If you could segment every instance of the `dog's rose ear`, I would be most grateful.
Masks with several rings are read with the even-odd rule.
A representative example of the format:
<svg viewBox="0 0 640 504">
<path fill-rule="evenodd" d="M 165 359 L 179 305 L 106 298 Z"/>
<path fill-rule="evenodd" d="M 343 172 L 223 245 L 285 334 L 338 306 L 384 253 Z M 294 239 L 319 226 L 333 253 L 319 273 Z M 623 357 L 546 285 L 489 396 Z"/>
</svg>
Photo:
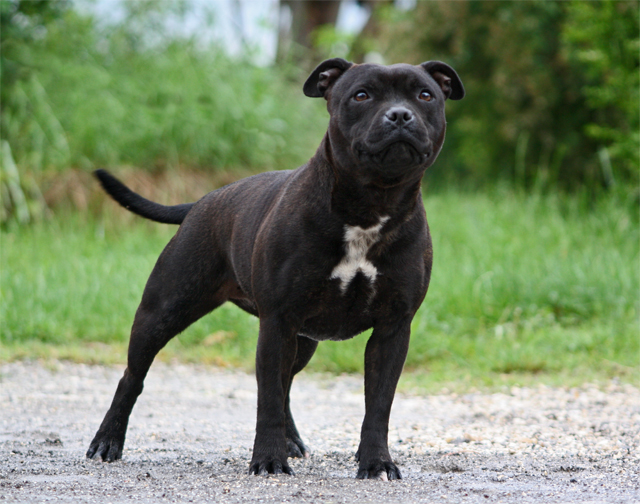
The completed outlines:
<svg viewBox="0 0 640 504">
<path fill-rule="evenodd" d="M 336 82 L 339 77 L 354 64 L 338 57 L 323 61 L 311 74 L 306 81 L 303 87 L 304 94 L 309 97 L 324 97 L 327 90 Z"/>
<path fill-rule="evenodd" d="M 429 61 L 421 64 L 420 66 L 431 75 L 441 88 L 446 98 L 449 98 L 453 100 L 459 100 L 463 98 L 465 94 L 465 91 L 462 83 L 458 75 L 454 69 L 445 63 L 438 61 Z"/>
</svg>

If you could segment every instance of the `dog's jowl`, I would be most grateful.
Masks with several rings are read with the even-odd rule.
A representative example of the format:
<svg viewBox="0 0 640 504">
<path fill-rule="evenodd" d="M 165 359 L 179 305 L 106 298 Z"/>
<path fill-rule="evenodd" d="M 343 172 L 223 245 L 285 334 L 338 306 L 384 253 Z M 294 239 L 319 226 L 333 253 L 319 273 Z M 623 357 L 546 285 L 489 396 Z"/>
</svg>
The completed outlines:
<svg viewBox="0 0 640 504">
<path fill-rule="evenodd" d="M 433 61 L 417 65 L 359 65 L 333 58 L 318 65 L 303 86 L 306 96 L 325 98 L 330 116 L 328 130 L 313 158 L 297 170 L 263 173 L 213 191 L 194 204 L 162 206 L 133 193 L 105 171 L 96 172 L 105 190 L 120 204 L 147 219 L 182 225 L 160 256 L 147 283 L 133 323 L 128 352 L 128 364 L 109 409 L 88 450 L 87 457 L 111 461 L 121 458 L 129 417 L 155 355 L 175 335 L 228 300 L 260 319 L 256 359 L 258 394 L 256 434 L 249 471 L 254 474 L 281 473 L 293 474 L 287 459 L 310 454 L 299 434 L 289 409 L 289 392 L 294 375 L 306 366 L 320 341 L 349 339 L 367 329 L 374 328 L 365 350 L 365 414 L 356 458 L 359 462 L 357 478 L 400 479 L 401 474 L 389 455 L 387 439 L 390 410 L 408 348 L 411 322 L 427 291 L 432 265 L 431 240 L 421 197 L 421 180 L 426 168 L 434 162 L 445 139 L 445 99 L 461 99 L 465 92 L 456 71 L 444 63 Z"/>
</svg>

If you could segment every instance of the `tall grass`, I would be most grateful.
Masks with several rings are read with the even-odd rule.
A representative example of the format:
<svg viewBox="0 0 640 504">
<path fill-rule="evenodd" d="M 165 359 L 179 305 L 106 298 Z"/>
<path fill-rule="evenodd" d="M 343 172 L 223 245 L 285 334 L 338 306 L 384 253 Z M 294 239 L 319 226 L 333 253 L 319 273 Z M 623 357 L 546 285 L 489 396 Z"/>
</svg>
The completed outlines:
<svg viewBox="0 0 640 504">
<path fill-rule="evenodd" d="M 638 378 L 639 350 L 640 227 L 634 213 L 612 197 L 588 209 L 578 196 L 528 196 L 500 189 L 490 193 L 445 192 L 425 198 L 434 243 L 435 260 L 430 290 L 414 321 L 407 368 L 430 378 L 431 382 L 469 380 L 475 383 L 492 383 L 500 377 L 517 378 L 572 376 L 574 380 L 602 379 L 618 376 L 628 379 Z M 175 228 L 143 222 L 124 226 L 106 216 L 103 221 L 68 215 L 49 222 L 2 233 L 1 307 L 0 312 L 2 358 L 48 355 L 102 362 L 123 361 L 130 326 L 148 274 Z M 161 357 L 252 368 L 257 334 L 257 320 L 226 304 L 195 324 L 168 345 Z M 334 372 L 361 372 L 366 334 L 346 342 L 321 344 L 310 368 Z"/>
<path fill-rule="evenodd" d="M 615 198 L 604 199 L 587 210 L 587 204 L 578 196 L 525 196 L 502 189 L 485 195 L 447 193 L 426 200 L 434 240 L 435 258 L 433 278 L 429 294 L 414 323 L 414 341 L 407 365 L 418 367 L 433 360 L 437 367 L 448 354 L 463 368 L 470 366 L 499 373 L 556 371 L 582 366 L 595 369 L 614 368 L 613 361 L 628 366 L 640 365 L 640 325 L 638 320 L 640 295 L 640 241 L 637 213 L 621 207 Z"/>
<path fill-rule="evenodd" d="M 90 169 L 97 166 L 130 164 L 145 168 L 173 168 L 188 166 L 210 170 L 246 167 L 255 169 L 292 167 L 304 162 L 313 151 L 326 123 L 323 118 L 322 104 L 304 97 L 300 86 L 287 81 L 276 69 L 257 68 L 245 61 L 231 60 L 216 48 L 201 49 L 192 41 L 173 41 L 160 51 L 130 52 L 117 35 L 101 41 L 110 46 L 108 51 L 99 50 L 98 44 L 86 47 L 82 33 L 69 32 L 65 23 L 50 26 L 46 45 L 37 44 L 31 47 L 29 57 L 38 70 L 25 80 L 18 82 L 7 104 L 3 127 L 18 165 L 27 170 L 63 170 L 71 166 Z"/>
<path fill-rule="evenodd" d="M 187 168 L 205 171 L 251 171 L 292 168 L 305 162 L 316 149 L 327 123 L 323 100 L 311 100 L 303 95 L 301 77 L 294 68 L 259 68 L 244 59 L 230 59 L 219 46 L 192 39 L 169 36 L 158 29 L 152 34 L 138 28 L 139 15 L 118 26 L 103 26 L 90 16 L 80 14 L 72 9 L 62 9 L 44 25 L 38 25 L 39 16 L 15 15 L 2 34 L 2 113 L 0 120 L 3 158 L 11 157 L 18 170 L 19 178 L 12 193 L 6 180 L 6 161 L 0 165 L 0 187 L 4 211 L 0 211 L 0 221 L 16 220 L 26 222 L 20 215 L 31 211 L 37 217 L 35 206 L 23 204 L 22 199 L 33 199 L 33 186 L 42 185 L 43 174 L 62 172 L 71 168 L 88 170 L 106 166 L 127 165 L 149 170 Z M 134 3 L 123 5 L 130 10 L 162 10 L 163 3 Z"/>
</svg>

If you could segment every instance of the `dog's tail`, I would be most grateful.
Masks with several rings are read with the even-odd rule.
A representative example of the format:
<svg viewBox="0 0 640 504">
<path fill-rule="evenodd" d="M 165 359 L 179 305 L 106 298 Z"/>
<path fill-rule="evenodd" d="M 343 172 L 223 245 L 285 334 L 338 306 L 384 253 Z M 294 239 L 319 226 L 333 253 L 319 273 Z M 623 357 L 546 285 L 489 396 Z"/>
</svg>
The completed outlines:
<svg viewBox="0 0 640 504">
<path fill-rule="evenodd" d="M 104 190 L 117 202 L 123 207 L 140 216 L 157 222 L 169 224 L 181 224 L 195 203 L 182 204 L 171 206 L 167 206 L 156 203 L 146 199 L 132 191 L 116 178 L 104 169 L 98 169 L 93 173 L 99 180 Z"/>
</svg>

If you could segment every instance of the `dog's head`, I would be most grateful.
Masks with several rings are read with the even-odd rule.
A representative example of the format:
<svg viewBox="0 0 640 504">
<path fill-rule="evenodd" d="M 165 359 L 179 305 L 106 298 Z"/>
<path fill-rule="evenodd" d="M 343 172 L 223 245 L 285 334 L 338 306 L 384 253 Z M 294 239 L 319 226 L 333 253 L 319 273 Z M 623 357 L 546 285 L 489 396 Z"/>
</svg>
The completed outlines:
<svg viewBox="0 0 640 504">
<path fill-rule="evenodd" d="M 444 141 L 446 126 L 444 103 L 446 99 L 459 100 L 464 96 L 464 88 L 456 72 L 447 64 L 437 61 L 429 61 L 416 66 L 405 64 L 386 66 L 374 64 L 354 64 L 339 58 L 323 61 L 312 73 L 304 85 L 304 93 L 311 97 L 325 97 L 331 118 L 328 132 L 332 150 L 338 164 L 356 169 L 362 181 L 382 185 L 394 185 L 417 177 L 435 161 Z"/>
</svg>

